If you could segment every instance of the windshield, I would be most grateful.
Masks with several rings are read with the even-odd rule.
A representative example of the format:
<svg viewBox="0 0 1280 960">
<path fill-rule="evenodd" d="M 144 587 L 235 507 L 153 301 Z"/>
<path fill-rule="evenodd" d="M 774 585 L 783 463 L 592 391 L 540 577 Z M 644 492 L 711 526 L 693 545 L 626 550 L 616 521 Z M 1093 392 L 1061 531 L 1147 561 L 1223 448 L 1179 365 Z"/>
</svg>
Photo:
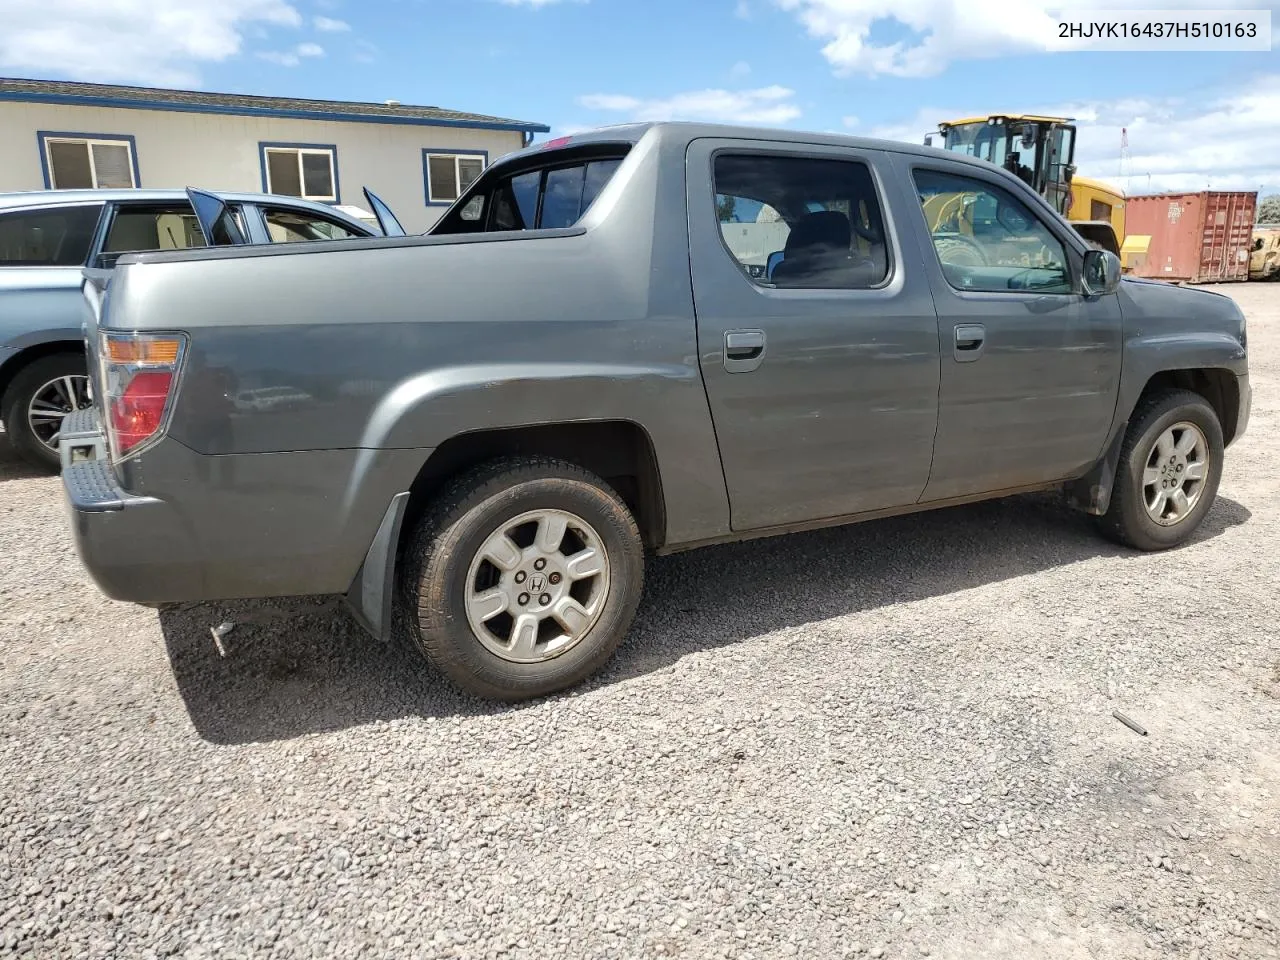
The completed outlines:
<svg viewBox="0 0 1280 960">
<path fill-rule="evenodd" d="M 1067 165 L 1071 162 L 1074 148 L 1074 126 L 1055 124 L 1046 129 L 1037 123 L 1008 122 L 992 124 L 984 121 L 948 126 L 944 135 L 944 147 L 948 151 L 992 162 L 1012 172 L 1047 199 L 1064 216 L 1068 205 Z M 1023 144 L 1023 128 L 1034 132 L 1034 138 L 1030 146 Z M 1044 156 L 1041 151 L 1048 146 L 1048 155 Z"/>
<path fill-rule="evenodd" d="M 984 121 L 948 127 L 945 136 L 945 150 L 997 163 L 1002 163 L 1007 153 L 1008 138 L 1006 128 L 1001 125 L 992 125 Z"/>
</svg>

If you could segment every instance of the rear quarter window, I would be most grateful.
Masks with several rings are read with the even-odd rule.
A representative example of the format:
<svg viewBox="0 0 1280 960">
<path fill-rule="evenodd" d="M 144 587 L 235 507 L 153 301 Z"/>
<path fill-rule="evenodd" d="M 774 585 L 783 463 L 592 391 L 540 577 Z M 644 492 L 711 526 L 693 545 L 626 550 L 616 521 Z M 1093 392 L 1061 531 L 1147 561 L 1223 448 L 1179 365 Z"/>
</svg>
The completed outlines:
<svg viewBox="0 0 1280 960">
<path fill-rule="evenodd" d="M 81 266 L 86 262 L 102 208 L 98 205 L 91 205 L 0 213 L 0 266 Z"/>
</svg>

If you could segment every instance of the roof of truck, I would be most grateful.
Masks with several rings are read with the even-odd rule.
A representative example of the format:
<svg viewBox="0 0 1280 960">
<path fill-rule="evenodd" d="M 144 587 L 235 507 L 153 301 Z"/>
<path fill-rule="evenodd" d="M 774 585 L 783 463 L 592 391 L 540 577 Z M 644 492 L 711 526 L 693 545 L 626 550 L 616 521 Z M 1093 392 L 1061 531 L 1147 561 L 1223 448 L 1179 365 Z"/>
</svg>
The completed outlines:
<svg viewBox="0 0 1280 960">
<path fill-rule="evenodd" d="M 969 163 L 988 171 L 995 165 L 987 161 L 966 157 L 936 148 L 900 141 L 786 129 L 679 121 L 662 121 L 605 126 L 538 142 L 524 149 L 503 157 L 494 163 L 505 163 L 516 158 L 526 158 L 543 150 L 597 143 L 621 142 L 636 143 L 647 133 L 656 130 L 685 141 L 706 138 L 716 139 L 759 140 L 768 142 L 850 147 L 875 150 L 886 150 L 926 157 L 945 157 L 950 161 Z"/>
</svg>

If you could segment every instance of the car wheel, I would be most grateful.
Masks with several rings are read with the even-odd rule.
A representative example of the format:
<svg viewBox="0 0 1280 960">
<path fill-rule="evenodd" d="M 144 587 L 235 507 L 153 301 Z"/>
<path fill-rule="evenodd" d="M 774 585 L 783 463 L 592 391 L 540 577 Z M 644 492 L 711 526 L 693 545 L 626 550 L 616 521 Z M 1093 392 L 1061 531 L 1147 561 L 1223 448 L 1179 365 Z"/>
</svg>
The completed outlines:
<svg viewBox="0 0 1280 960">
<path fill-rule="evenodd" d="M 92 403 L 91 388 L 84 357 L 73 353 L 60 353 L 37 359 L 20 370 L 11 381 L 1 405 L 6 432 L 16 450 L 23 459 L 39 467 L 56 470 L 60 465 L 58 439 L 62 419 L 71 412 L 89 407 Z"/>
<path fill-rule="evenodd" d="M 572 463 L 542 458 L 521 458 L 490 463 L 457 479 L 423 517 L 406 552 L 404 586 L 416 645 L 432 665 L 444 672 L 458 687 L 489 700 L 517 701 L 546 695 L 575 685 L 599 669 L 612 656 L 634 617 L 643 585 L 643 548 L 635 520 L 622 500 L 599 478 Z"/>
<path fill-rule="evenodd" d="M 1203 397 L 1188 390 L 1161 392 L 1142 401 L 1130 422 L 1122 451 L 1108 511 L 1100 520 L 1101 529 L 1110 537 L 1137 549 L 1149 551 L 1166 549 L 1183 543 L 1197 530 L 1214 502 L 1220 481 L 1224 455 L 1222 428 L 1215 410 Z"/>
</svg>

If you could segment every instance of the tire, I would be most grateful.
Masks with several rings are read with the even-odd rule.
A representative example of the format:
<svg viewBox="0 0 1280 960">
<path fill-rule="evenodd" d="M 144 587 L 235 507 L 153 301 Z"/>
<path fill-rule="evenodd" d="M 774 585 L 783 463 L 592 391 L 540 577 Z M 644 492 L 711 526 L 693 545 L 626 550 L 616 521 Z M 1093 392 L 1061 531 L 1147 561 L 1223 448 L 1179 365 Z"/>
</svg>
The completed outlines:
<svg viewBox="0 0 1280 960">
<path fill-rule="evenodd" d="M 460 476 L 425 513 L 405 551 L 403 589 L 416 648 L 460 689 L 486 699 L 514 702 L 548 695 L 576 685 L 597 671 L 614 653 L 633 620 L 643 587 L 643 548 L 635 520 L 619 496 L 598 477 L 572 463 L 544 458 L 517 458 L 492 462 Z M 539 537 L 555 538 L 555 517 L 568 523 L 558 549 L 544 550 Z M 594 565 L 581 562 L 591 548 L 604 557 L 603 572 L 574 578 Z M 542 616 L 530 647 L 528 622 L 530 617 Z M 484 595 L 496 606 L 467 603 Z M 520 551 L 516 561 L 501 537 Z M 576 637 L 558 616 L 579 627 Z M 500 554 L 504 567 L 485 557 Z M 574 612 L 569 597 L 587 616 Z"/>
<path fill-rule="evenodd" d="M 1186 390 L 1168 390 L 1141 399 L 1130 422 L 1123 445 L 1108 512 L 1098 520 L 1101 530 L 1110 538 L 1142 551 L 1159 551 L 1180 545 L 1194 534 L 1213 505 L 1220 482 L 1225 450 L 1219 418 L 1211 405 L 1200 395 Z M 1195 470 L 1185 456 L 1171 450 L 1172 461 L 1161 454 L 1157 446 L 1171 431 L 1179 443 L 1204 441 L 1203 478 L 1196 487 L 1186 479 Z M 1161 488 L 1147 483 L 1147 470 L 1151 468 L 1155 482 L 1183 492 L 1191 507 L 1178 517 L 1174 501 L 1164 501 L 1165 522 L 1158 522 L 1149 508 Z M 1197 438 L 1193 430 L 1177 428 L 1190 424 L 1200 432 Z M 1169 479 L 1163 479 L 1167 467 Z"/>
<path fill-rule="evenodd" d="M 28 413 L 33 397 L 47 385 L 62 378 L 84 378 L 88 375 L 84 355 L 67 352 L 45 356 L 33 361 L 18 371 L 11 381 L 0 404 L 0 414 L 3 418 L 6 432 L 16 451 L 27 462 L 43 469 L 58 470 L 61 463 L 57 449 L 48 447 L 33 429 Z"/>
</svg>

